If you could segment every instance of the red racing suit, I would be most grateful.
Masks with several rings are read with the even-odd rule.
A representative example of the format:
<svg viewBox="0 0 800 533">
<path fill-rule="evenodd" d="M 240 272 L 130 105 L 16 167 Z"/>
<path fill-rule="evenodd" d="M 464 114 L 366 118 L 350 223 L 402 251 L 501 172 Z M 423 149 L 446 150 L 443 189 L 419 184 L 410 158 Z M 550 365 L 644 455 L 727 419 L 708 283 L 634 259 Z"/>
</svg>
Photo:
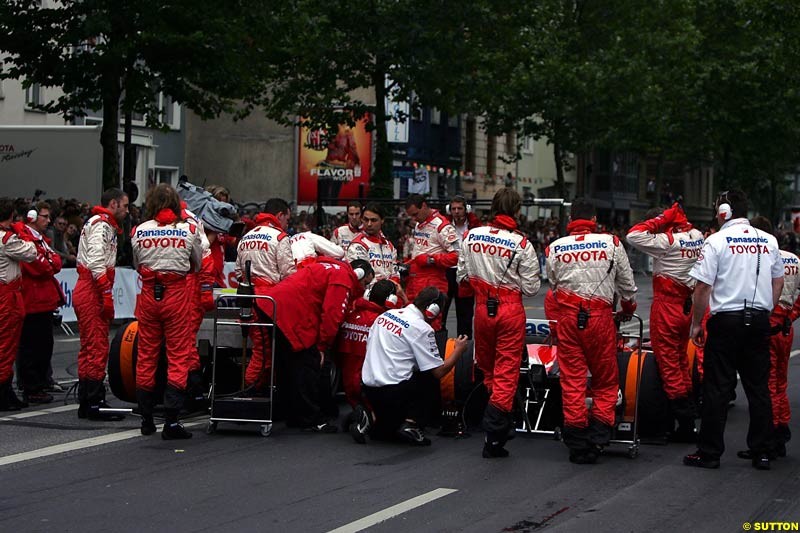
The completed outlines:
<svg viewBox="0 0 800 533">
<path fill-rule="evenodd" d="M 331 240 L 333 243 L 339 246 L 346 251 L 352 241 L 362 230 L 360 227 L 354 228 L 348 224 L 335 228 L 332 235 Z"/>
<path fill-rule="evenodd" d="M 788 366 L 794 335 L 792 324 L 800 315 L 800 261 L 796 255 L 782 249 L 780 253 L 784 268 L 784 285 L 780 296 L 779 303 L 774 309 L 770 317 L 770 324 L 772 328 L 770 340 L 770 353 L 771 361 L 769 381 L 774 426 L 788 426 L 791 414 L 787 392 Z M 788 324 L 783 323 L 788 320 Z"/>
<path fill-rule="evenodd" d="M 416 224 L 411 238 L 410 271 L 406 291 L 408 301 L 412 302 L 418 293 L 427 286 L 436 286 L 443 295 L 448 294 L 448 283 L 445 270 L 458 264 L 458 236 L 452 224 L 436 210 L 432 210 L 430 215 L 425 221 Z M 437 317 L 431 325 L 437 331 L 442 327 L 441 318 Z"/>
<path fill-rule="evenodd" d="M 30 262 L 37 259 L 37 251 L 34 243 L 21 240 L 12 228 L 0 226 L 0 322 L 2 326 L 0 330 L 0 384 L 10 383 L 13 376 L 13 368 L 18 348 L 25 312 L 22 294 L 22 288 L 20 262 Z"/>
<path fill-rule="evenodd" d="M 522 296 L 534 296 L 540 288 L 540 276 L 538 259 L 533 245 L 517 228 L 516 223 L 510 216 L 498 215 L 486 226 L 475 228 L 469 231 L 463 241 L 456 276 L 457 282 L 468 281 L 475 292 L 474 335 L 476 363 L 484 375 L 484 383 L 490 395 L 490 403 L 505 414 L 511 412 L 519 378 L 519 371 L 525 340 L 526 315 L 522 300 Z M 498 300 L 496 316 L 489 316 L 487 302 L 490 298 Z"/>
<path fill-rule="evenodd" d="M 80 380 L 104 381 L 109 349 L 109 326 L 114 317 L 114 305 L 112 294 L 115 276 L 115 269 L 117 250 L 117 236 L 121 230 L 116 220 L 110 211 L 100 206 L 95 206 L 92 211 L 92 216 L 83 226 L 79 243 L 77 257 L 78 280 L 73 295 L 73 304 L 79 325 L 80 345 L 78 357 L 78 375 Z"/>
<path fill-rule="evenodd" d="M 623 311 L 632 313 L 635 308 L 634 297 L 636 290 L 632 271 L 625 250 L 616 236 L 594 233 L 596 224 L 588 220 L 579 219 L 570 223 L 567 228 L 570 234 L 553 242 L 545 249 L 547 273 L 557 302 L 560 379 L 562 392 L 565 426 L 580 429 L 588 427 L 590 418 L 605 426 L 613 426 L 615 422 L 615 407 L 619 386 L 616 341 L 616 330 L 612 313 L 612 304 L 615 292 L 621 295 Z M 585 329 L 578 329 L 578 311 L 582 308 L 590 314 Z M 592 411 L 588 411 L 586 405 L 587 375 L 591 372 Z"/>
<path fill-rule="evenodd" d="M 34 261 L 20 264 L 22 275 L 22 289 L 25 313 L 27 315 L 41 313 L 51 313 L 64 304 L 64 296 L 59 283 L 54 276 L 61 271 L 62 266 L 61 257 L 50 247 L 46 238 L 28 226 L 21 224 L 15 229 L 21 239 L 36 244 L 37 257 Z"/>
<path fill-rule="evenodd" d="M 136 388 L 146 391 L 152 391 L 155 385 L 155 375 L 162 344 L 166 340 L 167 356 L 167 381 L 169 386 L 180 391 L 186 390 L 188 372 L 193 358 L 195 338 L 192 334 L 193 326 L 191 321 L 186 319 L 186 310 L 193 298 L 193 288 L 186 274 L 198 271 L 202 260 L 203 250 L 200 229 L 195 222 L 181 219 L 171 210 L 163 209 L 151 220 L 144 222 L 132 230 L 131 240 L 134 264 L 142 279 L 142 289 L 137 299 L 136 316 L 139 322 L 138 357 L 136 367 Z M 164 287 L 161 299 L 157 300 L 156 290 L 159 285 Z"/>
<path fill-rule="evenodd" d="M 345 254 L 344 249 L 321 236 L 308 231 L 293 235 L 290 239 L 291 250 L 296 266 L 300 268 L 310 263 L 315 262 L 317 257 L 322 256 L 331 257 L 335 259 L 342 259 Z"/>
<path fill-rule="evenodd" d="M 369 236 L 365 233 L 360 233 L 351 242 L 347 250 L 345 258 L 349 262 L 358 259 L 362 259 L 368 261 L 371 265 L 374 271 L 374 278 L 373 283 L 384 279 L 390 280 L 399 285 L 400 279 L 397 268 L 397 252 L 393 244 L 382 234 L 375 237 Z"/>
<path fill-rule="evenodd" d="M 213 287 L 215 282 L 215 268 L 209 242 L 206 236 L 203 224 L 193 213 L 184 207 L 182 215 L 185 220 L 197 225 L 203 251 L 200 271 L 187 273 L 188 282 L 192 291 L 192 302 L 191 306 L 192 322 L 192 337 L 195 341 L 195 346 L 189 368 L 190 373 L 201 368 L 200 356 L 196 348 L 196 341 L 205 313 L 214 309 Z"/>
<path fill-rule="evenodd" d="M 238 280 L 244 279 L 246 262 L 250 261 L 253 287 L 256 295 L 265 295 L 267 290 L 296 271 L 289 237 L 283 230 L 277 218 L 271 214 L 260 214 L 255 218 L 256 227 L 242 237 L 239 243 L 235 272 Z M 250 331 L 253 346 L 252 355 L 246 371 L 246 382 L 251 385 L 259 379 L 265 380 L 268 375 L 265 371 L 272 367 L 271 348 L 262 329 L 254 326 Z M 262 381 L 262 386 L 267 383 Z"/>
<path fill-rule="evenodd" d="M 361 373 L 366 354 L 366 344 L 370 328 L 378 316 L 387 310 L 383 306 L 360 297 L 354 303 L 341 326 L 336 341 L 336 353 L 340 355 L 340 359 L 343 386 L 347 402 L 353 407 L 363 402 L 361 395 Z"/>
<path fill-rule="evenodd" d="M 266 290 L 264 294 L 272 297 L 277 302 L 277 317 L 273 317 L 273 307 L 267 302 L 258 299 L 256 304 L 262 312 L 273 318 L 295 352 L 315 347 L 322 352 L 333 346 L 340 326 L 353 299 L 363 296 L 363 290 L 351 266 L 341 261 L 321 256 L 316 262 L 309 265 L 280 283 Z"/>
<path fill-rule="evenodd" d="M 664 222 L 662 215 L 632 226 L 627 235 L 628 244 L 653 257 L 653 301 L 650 314 L 651 341 L 666 395 L 671 400 L 689 397 L 692 393 L 692 374 L 688 361 L 687 350 L 691 320 L 691 298 L 695 282 L 688 274 L 701 252 L 704 240 L 701 232 L 684 223 L 679 229 Z"/>
</svg>

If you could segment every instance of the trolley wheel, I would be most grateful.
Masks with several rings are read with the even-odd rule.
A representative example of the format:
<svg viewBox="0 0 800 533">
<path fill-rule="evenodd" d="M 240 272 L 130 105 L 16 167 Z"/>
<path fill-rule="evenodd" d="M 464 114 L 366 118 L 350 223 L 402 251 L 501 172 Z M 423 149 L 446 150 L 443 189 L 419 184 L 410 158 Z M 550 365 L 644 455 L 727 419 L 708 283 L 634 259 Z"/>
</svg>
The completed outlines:
<svg viewBox="0 0 800 533">
<path fill-rule="evenodd" d="M 272 423 L 265 423 L 267 424 L 263 424 L 260 428 L 260 432 L 263 437 L 268 437 L 271 435 L 272 429 Z"/>
<path fill-rule="evenodd" d="M 638 457 L 639 455 L 639 451 L 638 447 L 634 446 L 630 446 L 632 447 L 629 447 L 628 452 L 627 454 L 630 459 L 634 459 Z"/>
<path fill-rule="evenodd" d="M 209 421 L 206 428 L 206 434 L 210 435 L 215 433 L 216 432 L 218 423 L 215 421 Z"/>
<path fill-rule="evenodd" d="M 561 428 L 557 427 L 556 427 L 553 432 L 553 434 L 554 440 L 559 441 L 561 440 L 562 436 Z"/>
</svg>

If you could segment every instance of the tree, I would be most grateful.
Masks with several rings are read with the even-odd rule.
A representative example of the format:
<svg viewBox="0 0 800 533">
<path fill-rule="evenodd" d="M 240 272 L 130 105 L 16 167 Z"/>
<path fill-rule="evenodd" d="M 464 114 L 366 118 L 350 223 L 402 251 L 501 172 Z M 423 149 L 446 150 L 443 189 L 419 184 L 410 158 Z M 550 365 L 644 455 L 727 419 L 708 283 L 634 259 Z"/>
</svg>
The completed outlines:
<svg viewBox="0 0 800 533">
<path fill-rule="evenodd" d="M 21 78 L 25 87 L 33 83 L 63 88 L 63 96 L 39 106 L 42 110 L 61 114 L 68 119 L 84 115 L 86 110 L 103 110 L 101 141 L 103 148 L 103 187 L 119 186 L 119 160 L 117 148 L 119 113 L 145 113 L 150 127 L 164 127 L 161 111 L 156 107 L 156 97 L 162 92 L 207 119 L 225 112 L 244 114 L 251 109 L 235 103 L 249 94 L 255 81 L 250 66 L 256 56 L 260 62 L 269 56 L 269 50 L 255 46 L 256 40 L 248 29 L 248 16 L 257 3 L 240 0 L 221 3 L 210 0 L 176 0 L 169 2 L 153 0 L 63 0 L 54 8 L 41 7 L 40 0 L 7 0 L 0 4 L 0 48 L 6 55 L 0 78 Z"/>
</svg>

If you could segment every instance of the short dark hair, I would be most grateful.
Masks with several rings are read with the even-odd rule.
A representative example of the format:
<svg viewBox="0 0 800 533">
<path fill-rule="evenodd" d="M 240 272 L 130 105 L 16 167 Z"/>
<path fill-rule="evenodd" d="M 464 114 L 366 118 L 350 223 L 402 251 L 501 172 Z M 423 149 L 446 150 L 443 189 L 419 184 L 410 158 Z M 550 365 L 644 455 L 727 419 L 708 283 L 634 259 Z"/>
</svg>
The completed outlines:
<svg viewBox="0 0 800 533">
<path fill-rule="evenodd" d="M 746 218 L 748 213 L 749 205 L 746 194 L 740 190 L 735 189 L 727 191 L 721 192 L 717 200 L 715 208 L 717 208 L 723 203 L 727 203 L 731 206 L 732 218 Z"/>
<path fill-rule="evenodd" d="M 366 276 L 370 275 L 374 275 L 374 271 L 371 265 L 367 260 L 361 259 L 356 259 L 350 262 L 350 266 L 355 270 L 357 268 L 361 268 L 364 272 Z"/>
<path fill-rule="evenodd" d="M 413 303 L 420 311 L 424 311 L 427 307 L 433 303 L 438 303 L 441 309 L 443 308 L 444 302 L 444 295 L 436 286 L 428 286 L 421 290 L 414 299 Z"/>
<path fill-rule="evenodd" d="M 753 218 L 750 222 L 751 226 L 759 230 L 772 234 L 773 230 L 772 224 L 768 218 L 759 215 Z"/>
<path fill-rule="evenodd" d="M 349 210 L 350 207 L 356 207 L 360 210 L 362 210 L 362 205 L 360 202 L 356 201 L 350 201 L 346 206 L 346 211 L 350 211 Z"/>
<path fill-rule="evenodd" d="M 390 295 L 396 294 L 397 289 L 395 284 L 392 281 L 385 279 L 376 282 L 370 290 L 369 301 L 376 303 L 383 306 Z"/>
<path fill-rule="evenodd" d="M 263 211 L 264 213 L 269 214 L 276 215 L 280 213 L 283 213 L 290 209 L 288 202 L 281 198 L 270 198 L 265 204 Z"/>
<path fill-rule="evenodd" d="M 412 205 L 418 208 L 421 208 L 423 203 L 427 204 L 427 200 L 423 195 L 414 193 L 408 196 L 405 201 L 405 208 L 411 207 Z"/>
<path fill-rule="evenodd" d="M 580 198 L 576 198 L 572 203 L 570 213 L 571 220 L 577 220 L 582 219 L 589 220 L 596 215 L 595 207 L 594 204 L 587 200 Z"/>
<path fill-rule="evenodd" d="M 8 197 L 0 198 L 0 221 L 5 221 L 12 217 L 15 210 L 14 205 L 14 201 Z"/>
<path fill-rule="evenodd" d="M 125 192 L 118 188 L 109 188 L 104 191 L 101 197 L 101 207 L 108 207 L 113 199 L 119 201 L 128 195 Z"/>
<path fill-rule="evenodd" d="M 384 214 L 382 209 L 376 202 L 371 202 L 366 205 L 362 210 L 362 214 L 367 211 L 369 211 L 377 214 L 380 219 L 384 219 Z"/>
<path fill-rule="evenodd" d="M 459 194 L 457 194 L 450 199 L 449 205 L 452 205 L 452 203 L 460 203 L 464 205 L 465 206 L 467 205 L 467 201 L 463 195 Z"/>
</svg>

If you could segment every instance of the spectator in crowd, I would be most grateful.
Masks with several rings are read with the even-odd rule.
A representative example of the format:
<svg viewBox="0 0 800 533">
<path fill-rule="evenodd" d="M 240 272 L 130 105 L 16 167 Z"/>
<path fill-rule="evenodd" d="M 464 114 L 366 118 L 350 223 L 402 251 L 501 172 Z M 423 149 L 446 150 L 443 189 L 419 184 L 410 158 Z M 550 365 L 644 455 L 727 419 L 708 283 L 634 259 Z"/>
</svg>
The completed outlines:
<svg viewBox="0 0 800 533">
<path fill-rule="evenodd" d="M 59 215 L 55 220 L 51 231 L 52 249 L 60 256 L 63 268 L 74 268 L 76 265 L 76 254 L 70 252 L 68 241 L 66 235 L 67 225 L 67 221 L 64 217 Z"/>
</svg>

